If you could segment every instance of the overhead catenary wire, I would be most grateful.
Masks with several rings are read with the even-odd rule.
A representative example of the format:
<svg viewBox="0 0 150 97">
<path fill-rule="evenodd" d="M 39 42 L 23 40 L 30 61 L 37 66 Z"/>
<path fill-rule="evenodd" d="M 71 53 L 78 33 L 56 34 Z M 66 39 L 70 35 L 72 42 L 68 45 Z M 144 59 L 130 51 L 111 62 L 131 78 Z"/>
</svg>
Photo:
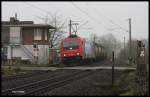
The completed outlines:
<svg viewBox="0 0 150 97">
<path fill-rule="evenodd" d="M 24 3 L 30 6 L 35 8 L 36 9 L 46 13 L 47 14 L 48 14 L 52 17 L 53 17 L 52 13 L 43 9 L 36 6 L 32 4 L 25 2 Z M 43 20 L 45 20 L 46 23 L 48 21 L 48 17 L 46 17 L 46 19 L 39 16 L 35 16 Z M 65 19 L 66 20 L 68 17 Z"/>
<path fill-rule="evenodd" d="M 23 2 L 30 6 L 35 8 L 43 12 L 43 11 L 48 14 L 52 17 L 53 16 L 51 12 L 48 11 L 38 7 L 32 4 L 25 2 Z M 38 17 L 39 17 L 39 16 L 38 15 Z"/>
<path fill-rule="evenodd" d="M 100 21 L 91 16 L 85 11 L 80 8 L 75 4 L 72 2 L 70 3 L 78 9 L 89 17 L 93 19 L 100 24 L 103 22 L 98 22 Z M 30 6 L 35 8 L 43 12 L 43 11 L 50 15 L 51 17 L 52 15 L 52 13 L 48 11 L 38 7 L 34 5 L 27 2 L 23 2 Z M 105 16 L 106 19 L 107 17 L 108 21 L 117 26 L 121 29 L 127 32 L 129 31 L 127 30 L 119 25 L 120 24 L 115 23 L 112 19 L 109 18 L 102 14 L 101 15 Z M 100 13 L 99 10 L 98 13 Z M 95 10 L 94 9 L 94 11 L 95 11 Z M 97 13 L 97 12 L 96 11 L 96 13 Z M 46 20 L 45 21 L 46 23 Z M 114 30 L 114 29 L 113 28 L 113 30 Z"/>
<path fill-rule="evenodd" d="M 41 11 L 42 12 L 43 12 L 50 15 L 52 18 L 52 13 L 50 13 L 50 12 L 36 6 L 27 2 L 23 2 L 27 5 L 29 5 L 29 6 Z M 39 16 L 35 16 L 38 18 L 44 20 L 45 24 L 47 24 L 48 20 L 48 16 L 45 17 L 47 18 L 43 18 Z"/>
<path fill-rule="evenodd" d="M 97 22 L 97 23 L 102 24 L 102 22 L 101 22 L 97 19 L 89 15 L 86 11 L 82 10 L 82 9 L 72 2 L 70 3 L 83 13 L 87 15 L 89 17 Z M 32 4 L 25 2 L 23 2 L 30 6 L 35 8 L 43 12 L 43 11 L 51 16 L 53 16 L 51 15 L 53 14 L 48 11 L 38 7 Z M 122 27 L 112 21 L 111 22 L 116 25 L 117 25 L 121 28 L 124 29 Z M 41 19 L 42 19 L 42 18 L 41 17 Z M 46 23 L 46 20 L 45 21 Z M 80 28 L 80 27 L 79 26 L 79 28 Z M 106 28 L 106 27 L 105 26 L 105 28 Z"/>
<path fill-rule="evenodd" d="M 47 14 L 48 14 L 52 17 L 53 17 L 52 13 L 48 11 L 38 7 L 32 4 L 25 2 L 24 3 L 30 6 L 35 8 L 36 9 L 46 13 Z M 38 17 L 40 19 L 44 20 L 45 22 L 46 23 L 47 23 L 49 18 L 48 17 L 47 15 L 46 18 L 43 18 L 39 16 L 35 16 Z M 67 17 L 65 20 L 66 22 Z M 55 15 L 57 13 L 56 11 Z"/>
<path fill-rule="evenodd" d="M 34 8 L 46 13 L 50 15 L 51 16 L 52 16 L 52 12 L 51 14 L 50 12 L 36 6 L 27 2 L 23 2 L 26 4 L 32 7 L 34 7 Z M 39 16 L 35 16 L 45 21 L 46 24 L 48 20 L 48 16 L 47 18 L 43 18 Z M 89 14 L 85 12 L 87 15 Z M 94 17 L 88 16 L 92 18 Z M 76 6 L 76 5 L 75 4 L 75 6 Z M 80 8 L 79 7 L 79 9 L 80 9 Z M 96 21 L 97 21 L 97 20 L 96 19 Z M 100 23 L 100 22 L 99 21 L 99 23 Z"/>
<path fill-rule="evenodd" d="M 122 27 L 120 27 L 122 26 L 118 24 L 113 21 L 112 19 L 108 18 L 109 17 L 103 14 L 97 9 L 98 11 L 96 13 L 96 14 L 100 13 L 102 15 L 111 23 L 117 26 L 121 29 L 127 32 L 128 32 L 128 30 Z M 97 8 L 93 8 L 95 9 Z M 93 10 L 95 11 L 97 10 L 95 10 Z M 90 8 L 91 8 L 91 7 L 90 6 Z"/>
<path fill-rule="evenodd" d="M 98 21 L 98 20 L 91 16 L 85 11 L 80 8 L 75 4 L 72 2 L 70 3 L 83 13 L 85 14 L 92 19 L 96 20 L 100 25 L 102 23 Z"/>
<path fill-rule="evenodd" d="M 102 22 L 101 22 L 97 19 L 89 15 L 86 11 L 82 10 L 82 9 L 72 2 L 71 3 L 71 4 L 83 13 L 85 14 L 90 18 L 99 24 L 102 25 Z M 103 25 L 106 30 L 108 28 Z"/>
<path fill-rule="evenodd" d="M 79 26 L 78 29 L 82 27 L 89 22 L 87 20 L 86 22 Z"/>
<path fill-rule="evenodd" d="M 39 10 L 43 12 L 43 11 L 50 15 L 51 17 L 52 15 L 52 13 L 43 9 L 36 6 L 27 2 L 23 2 L 26 4 Z"/>
</svg>

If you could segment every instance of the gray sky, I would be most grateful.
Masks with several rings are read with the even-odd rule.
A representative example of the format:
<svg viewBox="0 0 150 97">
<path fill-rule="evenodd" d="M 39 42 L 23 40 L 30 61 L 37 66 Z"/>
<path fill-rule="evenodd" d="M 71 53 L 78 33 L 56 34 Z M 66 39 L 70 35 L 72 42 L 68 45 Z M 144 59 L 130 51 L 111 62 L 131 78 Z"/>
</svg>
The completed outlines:
<svg viewBox="0 0 150 97">
<path fill-rule="evenodd" d="M 19 21 L 20 20 L 30 20 L 35 22 L 36 23 L 42 23 L 44 22 L 37 17 L 38 16 L 44 17 L 51 14 L 53 14 L 52 15 L 56 13 L 62 18 L 62 21 L 66 21 L 66 25 L 67 23 L 68 25 L 70 18 L 75 21 L 80 21 L 80 24 L 84 24 L 87 20 L 89 22 L 83 27 L 87 28 L 89 27 L 94 29 L 88 30 L 82 29 L 78 30 L 78 34 L 83 37 L 89 37 L 91 33 L 94 33 L 100 36 L 110 33 L 114 33 L 112 34 L 121 41 L 123 41 L 123 37 L 125 36 L 127 41 L 130 33 L 126 32 L 118 27 L 118 26 L 114 25 L 114 23 L 119 25 L 123 28 L 128 30 L 129 29 L 129 25 L 128 18 L 132 18 L 132 38 L 140 39 L 147 38 L 148 38 L 148 5 L 149 7 L 148 2 L 56 2 L 52 1 L 54 2 L 2 2 L 2 21 L 8 21 L 10 17 L 14 16 L 15 12 L 17 13 Z M 114 30 L 110 30 L 114 28 L 118 28 Z M 66 28 L 66 31 L 69 31 L 68 28 Z"/>
</svg>

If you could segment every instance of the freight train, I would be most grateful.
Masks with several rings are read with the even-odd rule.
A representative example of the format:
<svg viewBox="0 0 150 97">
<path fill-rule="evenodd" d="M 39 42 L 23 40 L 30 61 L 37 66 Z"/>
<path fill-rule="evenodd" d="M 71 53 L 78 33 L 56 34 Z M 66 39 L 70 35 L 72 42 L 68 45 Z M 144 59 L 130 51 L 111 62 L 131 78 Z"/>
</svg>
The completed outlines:
<svg viewBox="0 0 150 97">
<path fill-rule="evenodd" d="M 61 41 L 60 50 L 61 62 L 63 63 L 72 61 L 83 62 L 89 60 L 87 61 L 92 61 L 101 60 L 105 58 L 106 57 L 106 53 L 104 47 L 101 45 L 87 40 L 83 38 L 76 36 L 78 35 L 73 35 L 71 36 L 70 36 L 66 38 L 65 38 Z"/>
</svg>

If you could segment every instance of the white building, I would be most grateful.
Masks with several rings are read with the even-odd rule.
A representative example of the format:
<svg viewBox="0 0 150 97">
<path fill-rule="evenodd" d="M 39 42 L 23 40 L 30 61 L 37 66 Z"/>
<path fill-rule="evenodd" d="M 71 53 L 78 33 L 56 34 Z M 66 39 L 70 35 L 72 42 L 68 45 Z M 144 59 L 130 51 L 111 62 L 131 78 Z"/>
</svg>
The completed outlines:
<svg viewBox="0 0 150 97">
<path fill-rule="evenodd" d="M 48 63 L 49 55 L 49 42 L 50 34 L 49 29 L 53 29 L 55 28 L 49 25 L 39 24 L 33 24 L 33 22 L 31 21 L 18 21 L 17 19 L 13 18 L 11 18 L 10 21 L 3 21 L 2 24 L 2 39 L 3 49 L 5 50 L 5 54 L 8 60 L 13 58 L 13 57 L 17 58 L 15 57 L 21 58 L 21 60 L 28 60 L 31 62 L 37 62 L 42 64 L 46 64 Z"/>
</svg>

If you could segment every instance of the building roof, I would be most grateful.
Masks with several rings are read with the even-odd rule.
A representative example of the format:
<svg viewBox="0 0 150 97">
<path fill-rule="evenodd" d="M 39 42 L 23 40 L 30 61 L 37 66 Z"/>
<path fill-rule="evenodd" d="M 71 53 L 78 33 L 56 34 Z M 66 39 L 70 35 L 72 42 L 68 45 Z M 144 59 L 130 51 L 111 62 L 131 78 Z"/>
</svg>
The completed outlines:
<svg viewBox="0 0 150 97">
<path fill-rule="evenodd" d="M 50 25 L 44 24 L 20 24 L 16 25 L 12 24 L 14 25 L 1 25 L 4 27 L 46 27 L 51 29 L 55 29 L 56 28 Z"/>
<path fill-rule="evenodd" d="M 52 26 L 47 24 L 34 24 L 34 22 L 32 21 L 21 21 L 17 20 L 17 16 L 15 13 L 15 17 L 10 17 L 10 21 L 2 21 L 2 27 L 45 27 L 50 29 L 54 29 L 56 28 Z"/>
<path fill-rule="evenodd" d="M 34 24 L 34 22 L 32 21 L 19 21 L 18 24 Z M 2 25 L 10 25 L 13 24 L 9 21 L 2 21 Z"/>
</svg>

